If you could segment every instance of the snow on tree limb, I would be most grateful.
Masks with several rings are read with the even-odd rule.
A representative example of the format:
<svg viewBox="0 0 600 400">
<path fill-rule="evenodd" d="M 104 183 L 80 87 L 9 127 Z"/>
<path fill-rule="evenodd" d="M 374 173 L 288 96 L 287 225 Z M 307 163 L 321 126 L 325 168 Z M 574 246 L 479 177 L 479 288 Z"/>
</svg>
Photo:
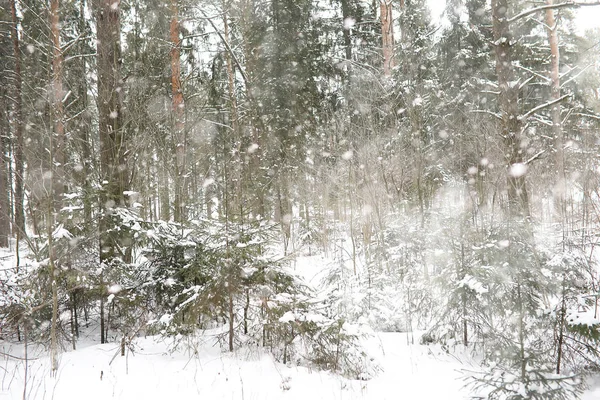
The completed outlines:
<svg viewBox="0 0 600 400">
<path fill-rule="evenodd" d="M 216 26 L 210 17 L 208 17 L 204 11 L 200 10 L 201 12 L 211 25 L 221 40 L 227 51 L 231 56 L 236 65 L 238 70 L 242 77 L 246 86 L 248 86 L 249 79 L 246 73 L 238 59 L 230 46 L 228 42 L 223 36 L 219 29 Z"/>
<path fill-rule="evenodd" d="M 550 9 L 554 9 L 567 8 L 571 7 L 573 8 L 577 8 L 585 6 L 600 6 L 600 1 L 588 2 L 569 1 L 557 4 L 545 5 L 537 7 L 532 8 L 524 11 L 508 19 L 507 20 L 508 24 L 530 15 L 540 11 L 544 11 Z"/>
<path fill-rule="evenodd" d="M 470 110 L 471 113 L 483 113 L 491 115 L 496 118 L 500 120 L 502 119 L 502 116 L 498 113 L 493 112 L 488 110 L 482 110 L 476 109 L 474 110 Z"/>
<path fill-rule="evenodd" d="M 567 98 L 571 96 L 570 94 L 566 94 L 557 99 L 547 102 L 535 107 L 526 113 L 519 117 L 519 119 L 523 120 L 543 109 L 551 106 L 558 103 Z"/>
</svg>

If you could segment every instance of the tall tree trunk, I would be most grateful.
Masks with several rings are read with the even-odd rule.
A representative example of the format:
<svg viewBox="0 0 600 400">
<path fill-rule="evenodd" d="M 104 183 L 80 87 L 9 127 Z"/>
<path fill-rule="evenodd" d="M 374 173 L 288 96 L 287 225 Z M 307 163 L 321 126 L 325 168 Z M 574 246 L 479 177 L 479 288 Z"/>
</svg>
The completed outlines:
<svg viewBox="0 0 600 400">
<path fill-rule="evenodd" d="M 565 220 L 566 215 L 565 190 L 564 141 L 562 128 L 561 109 L 560 103 L 556 102 L 552 107 L 551 111 L 553 134 L 555 150 L 556 170 L 557 174 L 554 193 L 555 208 L 559 223 L 561 224 L 563 237 L 562 243 L 563 251 L 565 248 L 565 242 L 567 231 Z M 545 12 L 545 22 L 551 54 L 550 74 L 551 84 L 551 100 L 558 100 L 561 94 L 560 85 L 560 62 L 559 41 L 557 32 L 558 26 L 557 22 L 554 17 L 554 9 L 547 9 Z M 565 286 L 565 278 L 563 275 L 562 296 L 561 307 L 558 313 L 558 329 L 556 373 L 560 375 L 563 353 L 564 339 L 566 319 Z M 554 4 L 554 0 L 547 0 L 546 4 L 550 6 Z"/>
<path fill-rule="evenodd" d="M 50 17 L 51 35 L 53 48 L 52 69 L 52 89 L 53 93 L 52 104 L 52 108 L 55 142 L 53 165 L 55 166 L 53 173 L 53 191 L 55 206 L 55 212 L 60 211 L 65 184 L 64 167 L 66 162 L 65 147 L 66 142 L 65 137 L 64 112 L 63 101 L 64 94 L 62 74 L 63 66 L 63 58 L 60 38 L 59 0 L 51 0 Z"/>
<path fill-rule="evenodd" d="M 16 7 L 16 0 L 11 0 L 12 29 L 12 33 L 14 60 L 15 91 L 14 95 L 15 101 L 15 124 L 14 147 L 13 151 L 15 167 L 14 172 L 14 186 L 15 184 L 14 193 L 15 224 L 17 235 L 17 239 L 24 236 L 25 232 L 24 193 L 23 187 L 24 177 L 23 134 L 22 97 L 21 53 L 18 32 L 18 21 Z"/>
<path fill-rule="evenodd" d="M 249 158 L 247 174 L 248 178 L 248 184 L 252 199 L 251 208 L 255 216 L 259 215 L 265 217 L 267 213 L 266 198 L 267 183 L 264 174 L 260 173 L 261 164 L 264 159 L 263 147 L 265 130 L 263 121 L 260 117 L 259 104 L 253 93 L 257 82 L 256 76 L 259 71 L 257 63 L 260 45 L 254 37 L 255 36 L 253 23 L 258 20 L 254 0 L 242 0 L 241 9 L 241 16 L 239 23 L 244 39 L 242 43 L 245 77 L 244 81 L 247 101 L 246 107 L 249 111 L 249 127 L 250 131 L 249 138 L 252 142 L 252 147 L 247 153 Z"/>
<path fill-rule="evenodd" d="M 92 225 L 92 184 L 90 178 L 91 167 L 93 162 L 89 132 L 92 126 L 91 118 L 91 114 L 87 112 L 89 104 L 88 96 L 87 63 L 85 57 L 80 57 L 80 73 L 78 89 L 78 97 L 81 105 L 80 106 L 83 113 L 79 128 L 79 141 L 81 145 L 82 163 L 81 177 L 80 184 L 82 185 L 84 194 L 83 202 L 84 210 L 84 229 L 87 233 Z M 84 35 L 86 31 L 85 0 L 80 0 L 79 7 L 79 13 L 78 30 L 79 35 Z M 84 51 L 84 42 L 81 40 L 80 49 L 82 55 Z"/>
<path fill-rule="evenodd" d="M 284 253 L 285 255 L 289 254 L 289 247 L 291 236 L 291 227 L 293 215 L 292 203 L 289 192 L 289 187 L 288 172 L 286 169 L 282 169 L 279 173 L 279 178 L 277 182 L 276 192 L 277 200 L 275 206 L 275 213 L 274 218 L 276 222 L 280 224 L 283 236 L 284 246 Z"/>
<path fill-rule="evenodd" d="M 127 186 L 128 174 L 125 156 L 122 107 L 121 95 L 123 90 L 120 75 L 121 56 L 120 43 L 120 0 L 95 0 L 97 40 L 97 73 L 98 77 L 97 100 L 99 124 L 99 133 L 101 149 L 100 163 L 103 186 L 100 198 L 100 205 L 103 212 L 100 223 L 100 235 L 101 261 L 108 265 L 114 262 L 119 252 L 118 248 L 119 242 L 122 238 L 112 229 L 115 222 L 113 216 L 115 206 L 126 206 L 124 192 Z"/>
<path fill-rule="evenodd" d="M 48 204 L 48 212 L 47 223 L 50 272 L 52 299 L 51 337 L 51 352 L 52 374 L 56 375 L 58 368 L 58 339 L 57 335 L 58 313 L 58 299 L 56 275 L 56 246 L 52 237 L 55 219 L 59 212 L 64 191 L 65 137 L 64 120 L 62 71 L 63 63 L 62 50 L 60 40 L 59 0 L 52 0 L 50 6 L 50 27 L 53 50 L 52 55 L 52 96 L 51 106 L 54 132 L 50 143 L 52 165 L 55 166 L 52 175 L 52 192 Z"/>
<path fill-rule="evenodd" d="M 343 33 L 345 53 L 345 57 L 348 61 L 352 59 L 352 47 L 351 28 L 349 23 L 349 19 L 352 18 L 350 6 L 349 1 L 351 0 L 341 0 L 342 15 L 343 21 Z"/>
<path fill-rule="evenodd" d="M 468 324 L 467 301 L 467 297 L 466 288 L 463 287 L 461 290 L 462 315 L 463 335 L 463 344 L 466 348 L 468 345 Z M 465 278 L 466 274 L 466 267 L 465 254 L 464 247 L 465 249 L 464 239 L 464 235 L 461 234 L 461 244 L 460 242 L 461 250 L 461 261 L 460 272 L 458 277 L 461 281 Z M 462 225 L 461 230 L 462 232 Z"/>
<path fill-rule="evenodd" d="M 228 122 L 232 129 L 233 137 L 231 141 L 236 146 L 232 150 L 233 156 L 230 164 L 234 166 L 231 170 L 234 176 L 229 180 L 233 182 L 232 191 L 234 195 L 230 205 L 232 210 L 239 210 L 239 217 L 242 221 L 244 217 L 244 208 L 243 191 L 246 179 L 244 175 L 247 170 L 242 154 L 245 149 L 240 148 L 243 142 L 241 135 L 238 114 L 238 107 L 236 95 L 234 66 L 233 62 L 232 55 L 229 51 L 225 51 L 225 56 L 227 76 L 227 85 L 229 105 L 230 110 Z M 229 16 L 226 2 L 224 0 L 223 5 L 223 22 L 224 30 L 223 39 L 227 43 L 227 47 L 231 49 L 230 39 Z"/>
<path fill-rule="evenodd" d="M 115 214 L 116 208 L 126 206 L 124 193 L 127 187 L 128 171 L 126 163 L 121 98 L 123 91 L 122 82 L 120 76 L 121 54 L 120 43 L 120 0 L 93 0 L 93 4 L 96 17 L 97 45 L 97 101 L 99 124 L 101 181 L 103 185 L 100 196 L 100 204 L 101 214 L 99 224 L 100 265 L 109 270 L 119 264 L 127 256 L 121 250 L 125 242 L 124 231 L 116 228 L 119 223 L 118 218 Z M 101 324 L 103 333 L 100 338 L 103 344 L 106 340 L 106 335 L 104 319 L 104 299 L 107 292 L 102 278 L 100 283 L 101 293 Z"/>
<path fill-rule="evenodd" d="M 384 75 L 387 77 L 391 76 L 391 72 L 395 65 L 394 54 L 394 33 L 393 29 L 392 0 L 380 0 L 380 14 L 382 34 L 383 64 Z"/>
<path fill-rule="evenodd" d="M 105 317 L 105 311 L 104 296 L 104 292 L 103 289 L 101 293 L 100 306 L 100 332 L 101 336 L 100 339 L 100 343 L 103 344 L 107 342 L 107 339 L 105 333 L 105 324 L 106 326 Z M 100 283 L 100 287 L 104 289 L 104 282 L 101 276 Z"/>
<path fill-rule="evenodd" d="M 7 165 L 8 166 L 6 154 L 6 138 L 3 133 L 0 137 L 0 246 L 5 248 L 9 246 L 10 226 L 10 203 L 8 185 L 9 185 Z M 3 127 L 0 126 L 1 131 Z M 0 117 L 2 114 L 0 111 Z"/>
<path fill-rule="evenodd" d="M 238 126 L 238 122 L 237 101 L 235 95 L 235 77 L 234 73 L 233 62 L 230 52 L 226 51 L 225 56 L 227 69 L 228 83 L 228 92 L 230 103 L 231 111 L 230 122 L 236 136 L 239 132 Z M 230 38 L 228 16 L 227 11 L 224 3 L 223 25 L 224 23 L 224 38 L 229 44 Z"/>
<path fill-rule="evenodd" d="M 53 231 L 53 212 L 52 203 L 50 200 L 48 203 L 48 223 L 47 221 L 48 246 L 50 254 L 49 261 L 49 272 L 51 285 L 52 301 L 51 334 L 50 335 L 51 343 L 50 347 L 51 369 L 51 375 L 56 376 L 58 369 L 58 338 L 57 334 L 58 314 L 58 300 L 56 274 L 56 264 L 55 247 L 52 235 Z"/>
<path fill-rule="evenodd" d="M 557 209 L 562 217 L 564 214 L 561 209 L 563 205 L 565 179 L 564 160 L 564 139 L 562 130 L 561 107 L 558 102 L 552 106 L 551 112 L 555 151 L 557 178 L 555 194 L 555 199 L 558 205 Z M 554 9 L 547 9 L 545 12 L 545 21 L 551 53 L 550 75 L 551 83 L 551 100 L 557 100 L 561 97 L 560 82 L 560 62 L 559 41 L 557 31 L 558 25 L 554 17 Z M 547 0 L 547 5 L 554 5 L 554 0 Z"/>
<path fill-rule="evenodd" d="M 1 135 L 0 138 L 0 247 L 8 247 L 9 243 L 10 229 L 10 202 L 8 186 L 9 185 L 7 165 L 8 166 L 5 147 L 6 141 L 5 135 Z"/>
<path fill-rule="evenodd" d="M 170 200 L 169 183 L 168 172 L 166 168 L 161 168 L 161 165 L 154 165 L 157 170 L 157 178 L 158 184 L 157 193 L 159 201 L 159 212 L 156 213 L 160 215 L 160 219 L 164 221 L 169 221 L 170 217 Z M 159 160 L 162 158 L 166 158 L 163 154 L 164 152 L 159 151 Z"/>
<path fill-rule="evenodd" d="M 7 156 L 7 145 L 9 142 L 9 127 L 7 115 L 8 111 L 8 105 L 6 101 L 6 88 L 4 87 L 5 79 L 1 79 L 0 82 L 0 247 L 9 247 L 10 225 L 10 207 L 9 172 L 8 168 L 10 160 Z M 0 48 L 0 57 L 4 57 L 7 55 Z"/>
<path fill-rule="evenodd" d="M 180 59 L 181 41 L 179 37 L 180 27 L 179 21 L 177 0 L 170 0 L 171 10 L 170 32 L 171 50 L 170 55 L 172 100 L 175 140 L 175 165 L 176 169 L 175 182 L 174 219 L 177 222 L 182 222 L 186 216 L 185 211 L 186 187 L 185 183 L 186 165 L 186 146 L 184 112 L 184 99 L 181 84 L 181 70 Z"/>
<path fill-rule="evenodd" d="M 229 285 L 228 292 L 228 323 L 229 321 L 228 328 L 228 341 L 229 351 L 233 353 L 234 347 L 234 329 L 235 319 L 234 304 L 234 300 L 233 285 Z"/>
<path fill-rule="evenodd" d="M 121 57 L 120 40 L 120 0 L 95 0 L 97 31 L 98 38 L 97 45 L 98 93 L 99 132 L 101 148 L 101 174 L 106 183 L 103 191 L 105 199 L 110 203 L 101 205 L 110 210 L 113 206 L 125 206 L 125 197 L 122 191 L 126 190 L 128 174 L 125 160 L 122 103 L 122 82 L 120 76 Z M 113 245 L 107 243 L 112 251 L 114 251 Z"/>
<path fill-rule="evenodd" d="M 501 115 L 501 134 L 505 148 L 506 160 L 508 165 L 507 186 L 510 216 L 521 218 L 529 217 L 529 202 L 524 171 L 526 167 L 523 163 L 523 157 L 521 145 L 521 135 L 522 125 L 518 111 L 518 87 L 514 83 L 514 76 L 512 58 L 511 36 L 507 19 L 508 5 L 508 0 L 492 0 L 492 15 L 496 62 L 496 71 L 499 89 L 499 107 Z"/>
</svg>

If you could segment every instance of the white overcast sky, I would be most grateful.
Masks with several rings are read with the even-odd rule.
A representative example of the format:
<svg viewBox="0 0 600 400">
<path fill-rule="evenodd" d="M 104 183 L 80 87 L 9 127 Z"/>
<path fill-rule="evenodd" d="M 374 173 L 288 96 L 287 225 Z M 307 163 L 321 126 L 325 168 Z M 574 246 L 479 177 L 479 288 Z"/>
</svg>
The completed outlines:
<svg viewBox="0 0 600 400">
<path fill-rule="evenodd" d="M 577 10 L 577 23 L 581 34 L 587 29 L 591 29 L 600 27 L 600 6 L 594 6 L 590 7 L 583 7 Z M 446 0 L 429 0 L 429 6 L 432 12 L 433 22 L 437 23 L 444 11 Z"/>
</svg>

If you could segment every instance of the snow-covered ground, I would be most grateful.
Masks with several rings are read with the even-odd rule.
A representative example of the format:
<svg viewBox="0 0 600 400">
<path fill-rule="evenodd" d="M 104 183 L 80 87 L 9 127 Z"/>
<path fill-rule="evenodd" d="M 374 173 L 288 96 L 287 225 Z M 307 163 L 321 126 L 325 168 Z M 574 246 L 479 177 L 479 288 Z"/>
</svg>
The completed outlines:
<svg viewBox="0 0 600 400">
<path fill-rule="evenodd" d="M 369 341 L 368 345 L 382 367 L 380 374 L 369 381 L 349 380 L 330 373 L 277 363 L 271 356 L 258 349 L 252 351 L 247 349 L 232 354 L 220 352 L 209 334 L 204 337 L 205 341 L 196 354 L 181 350 L 170 354 L 167 341 L 154 338 L 139 338 L 135 343 L 135 351 L 121 358 L 117 344 L 94 345 L 61 354 L 59 371 L 56 378 L 50 376 L 48 357 L 42 357 L 29 361 L 27 399 L 58 399 L 62 400 L 97 399 L 142 399 L 146 400 L 183 399 L 310 399 L 367 399 L 380 400 L 391 399 L 450 400 L 471 398 L 468 390 L 464 388 L 463 369 L 473 369 L 464 356 L 461 364 L 455 355 L 449 355 L 439 347 L 410 344 L 406 334 L 394 333 L 379 333 Z M 23 399 L 23 361 L 5 359 L 3 363 L 0 398 Z M 600 387 L 587 392 L 583 398 L 589 400 L 600 399 Z M 11 350 L 15 354 L 20 353 L 14 345 L 5 345 L 3 351 Z"/>
<path fill-rule="evenodd" d="M 259 350 L 243 350 L 232 354 L 219 352 L 209 334 L 196 355 L 182 349 L 170 354 L 167 341 L 154 338 L 139 338 L 135 343 L 134 352 L 125 357 L 120 356 L 117 344 L 94 345 L 75 351 L 63 353 L 60 360 L 60 367 L 56 378 L 50 377 L 48 357 L 43 356 L 29 362 L 27 393 L 28 399 L 100 399 L 190 399 L 194 398 L 217 399 L 398 399 L 400 394 L 406 399 L 467 399 L 469 394 L 463 390 L 460 369 L 464 367 L 438 347 L 407 344 L 407 334 L 380 333 L 367 343 L 383 369 L 374 379 L 367 381 L 349 380 L 331 373 L 278 363 L 269 355 Z M 23 397 L 23 361 L 5 359 L 0 398 L 18 399 Z M 19 349 L 6 343 L 3 350 L 21 356 Z"/>
<path fill-rule="evenodd" d="M 41 347 L 30 345 L 28 349 L 27 378 L 25 385 L 24 344 L 0 341 L 0 399 L 56 400 L 102 399 L 145 400 L 186 399 L 238 399 L 242 400 L 283 399 L 315 400 L 320 399 L 345 400 L 355 399 L 386 400 L 444 400 L 473 399 L 473 394 L 465 385 L 466 371 L 477 371 L 478 365 L 458 346 L 449 352 L 438 345 L 420 345 L 418 334 L 396 333 L 376 333 L 364 344 L 381 369 L 375 377 L 367 381 L 347 379 L 333 373 L 304 367 L 279 363 L 263 349 L 256 347 L 241 349 L 233 353 L 221 351 L 215 339 L 215 331 L 205 332 L 196 339 L 193 346 L 181 346 L 173 352 L 172 340 L 156 337 L 136 338 L 126 356 L 121 357 L 118 343 L 98 345 L 98 333 L 93 326 L 88 329 L 83 328 L 77 350 L 61 352 L 57 376 L 51 376 L 48 352 Z M 301 269 L 309 284 L 317 285 L 322 278 L 327 265 L 335 261 L 319 256 L 299 257 L 293 268 Z M 590 389 L 583 395 L 582 400 L 600 400 L 600 379 L 590 380 Z M 11 265 L 14 260 L 5 259 L 4 265 Z"/>
</svg>

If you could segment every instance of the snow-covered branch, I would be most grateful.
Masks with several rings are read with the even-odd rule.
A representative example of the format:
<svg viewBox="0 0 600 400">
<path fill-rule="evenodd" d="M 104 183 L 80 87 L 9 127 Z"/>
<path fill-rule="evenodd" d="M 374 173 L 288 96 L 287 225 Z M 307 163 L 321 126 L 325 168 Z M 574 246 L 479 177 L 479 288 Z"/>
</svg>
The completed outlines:
<svg viewBox="0 0 600 400">
<path fill-rule="evenodd" d="M 525 67 L 521 65 L 515 65 L 515 67 L 526 71 L 537 77 L 542 79 L 547 82 L 551 82 L 551 79 L 547 77 L 542 74 L 536 72 L 529 68 Z"/>
<path fill-rule="evenodd" d="M 566 2 L 555 4 L 545 5 L 537 7 L 532 8 L 524 11 L 506 20 L 509 23 L 511 23 L 535 13 L 546 10 L 550 9 L 571 8 L 577 8 L 585 6 L 600 6 L 600 1 L 587 2 L 575 1 L 566 1 Z"/>
<path fill-rule="evenodd" d="M 571 96 L 569 95 L 571 94 L 567 94 L 562 96 L 561 97 L 545 103 L 535 107 L 523 115 L 519 117 L 522 120 L 524 120 L 530 116 L 543 109 L 553 106 L 553 105 L 558 103 Z"/>
<path fill-rule="evenodd" d="M 579 113 L 575 114 L 575 115 L 588 118 L 591 118 L 596 120 L 600 120 L 600 115 L 596 115 L 588 113 Z"/>
<path fill-rule="evenodd" d="M 502 119 L 501 115 L 488 110 L 472 110 L 469 112 L 476 113 L 483 113 L 491 115 L 496 118 L 500 120 Z"/>
<path fill-rule="evenodd" d="M 200 9 L 200 11 L 208 21 L 218 35 L 226 49 L 226 51 L 230 54 L 240 73 L 243 79 L 247 88 L 249 81 L 248 77 L 237 57 L 230 46 L 228 41 L 221 33 L 210 17 L 208 17 L 204 11 Z"/>
<path fill-rule="evenodd" d="M 524 164 L 527 165 L 539 158 L 544 154 L 546 150 L 542 150 L 540 151 L 527 160 L 526 160 Z"/>
</svg>

